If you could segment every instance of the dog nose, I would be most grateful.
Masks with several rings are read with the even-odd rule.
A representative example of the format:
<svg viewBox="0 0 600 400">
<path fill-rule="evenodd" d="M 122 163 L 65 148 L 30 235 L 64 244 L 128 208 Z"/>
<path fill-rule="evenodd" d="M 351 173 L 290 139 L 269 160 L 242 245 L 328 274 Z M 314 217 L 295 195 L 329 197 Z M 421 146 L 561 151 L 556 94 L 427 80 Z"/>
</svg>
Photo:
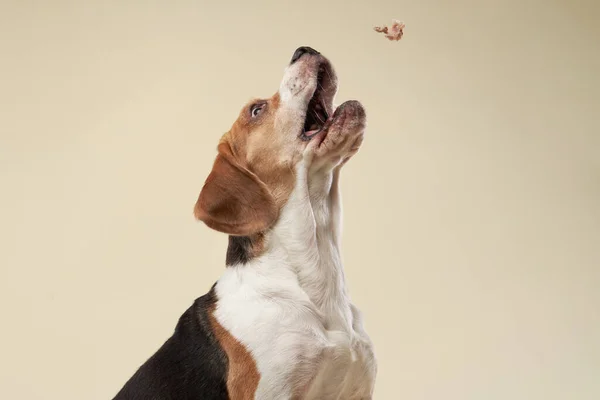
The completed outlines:
<svg viewBox="0 0 600 400">
<path fill-rule="evenodd" d="M 312 48 L 307 46 L 303 46 L 296 49 L 296 50 L 293 55 L 290 64 L 294 63 L 298 60 L 305 54 L 309 54 L 316 55 L 320 54 L 319 52 Z"/>
</svg>

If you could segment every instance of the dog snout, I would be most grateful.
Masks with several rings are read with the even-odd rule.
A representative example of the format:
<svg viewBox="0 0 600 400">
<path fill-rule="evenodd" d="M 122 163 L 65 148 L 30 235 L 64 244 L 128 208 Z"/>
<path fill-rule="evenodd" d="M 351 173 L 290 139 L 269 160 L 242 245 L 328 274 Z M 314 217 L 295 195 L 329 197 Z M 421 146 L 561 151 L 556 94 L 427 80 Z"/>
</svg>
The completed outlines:
<svg viewBox="0 0 600 400">
<path fill-rule="evenodd" d="M 310 47 L 306 46 L 302 46 L 295 50 L 290 62 L 290 65 L 293 64 L 301 58 L 304 54 L 319 55 L 320 53 L 314 49 Z"/>
</svg>

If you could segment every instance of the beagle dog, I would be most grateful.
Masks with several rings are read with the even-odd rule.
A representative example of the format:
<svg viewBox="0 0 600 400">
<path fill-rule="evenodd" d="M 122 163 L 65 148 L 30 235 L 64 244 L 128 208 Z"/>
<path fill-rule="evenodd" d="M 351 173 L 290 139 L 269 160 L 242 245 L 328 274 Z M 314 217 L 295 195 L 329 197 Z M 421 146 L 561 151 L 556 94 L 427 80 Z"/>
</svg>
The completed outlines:
<svg viewBox="0 0 600 400">
<path fill-rule="evenodd" d="M 333 102 L 338 86 L 336 74 L 329 60 L 311 47 L 300 47 L 295 51 L 277 92 L 269 99 L 257 99 L 244 106 L 231 128 L 220 140 L 216 158 L 194 208 L 195 217 L 211 228 L 229 235 L 225 271 L 207 294 L 201 297 L 181 316 L 173 334 L 152 357 L 144 363 L 117 394 L 114 400 L 193 400 L 372 399 L 377 367 L 372 344 L 364 329 L 360 311 L 352 304 L 346 287 L 341 255 L 341 229 L 342 215 L 339 180 L 342 166 L 359 150 L 364 136 L 367 115 L 358 101 L 348 101 L 334 108 Z"/>
</svg>

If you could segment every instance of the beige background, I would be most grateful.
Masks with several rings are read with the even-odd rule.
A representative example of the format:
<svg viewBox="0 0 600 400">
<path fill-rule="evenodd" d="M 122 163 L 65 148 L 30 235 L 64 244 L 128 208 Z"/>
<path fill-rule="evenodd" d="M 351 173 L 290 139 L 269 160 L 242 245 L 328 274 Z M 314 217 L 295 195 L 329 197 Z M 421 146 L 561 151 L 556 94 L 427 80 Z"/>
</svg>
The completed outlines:
<svg viewBox="0 0 600 400">
<path fill-rule="evenodd" d="M 149 1 L 22 1 L 1 2 L 0 15 L 0 221 L 0 399 L 110 399 L 142 362 L 169 336 L 180 314 L 217 279 L 223 269 L 226 238 L 193 221 L 192 206 L 214 158 L 217 140 L 233 121 L 244 102 L 254 96 L 268 96 L 276 90 L 285 65 L 298 45 L 311 45 L 331 57 L 341 77 L 340 99 L 360 98 L 369 112 L 369 135 L 360 154 L 346 167 L 343 182 L 345 205 L 345 262 L 351 295 L 364 312 L 380 363 L 375 399 L 600 399 L 600 47 L 599 6 L 590 1 L 507 0 L 503 1 L 362 1 L 255 2 Z M 371 28 L 396 16 L 407 22 L 405 39 L 389 43 Z"/>
</svg>

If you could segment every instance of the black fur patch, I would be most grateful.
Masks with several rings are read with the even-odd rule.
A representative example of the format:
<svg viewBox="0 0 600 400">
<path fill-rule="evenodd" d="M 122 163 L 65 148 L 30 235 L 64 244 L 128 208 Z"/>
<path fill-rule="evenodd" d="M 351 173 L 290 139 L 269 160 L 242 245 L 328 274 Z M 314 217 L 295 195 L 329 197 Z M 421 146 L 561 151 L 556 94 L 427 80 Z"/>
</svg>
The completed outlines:
<svg viewBox="0 0 600 400">
<path fill-rule="evenodd" d="M 215 338 L 209 319 L 209 313 L 216 300 L 214 285 L 207 294 L 197 299 L 194 303 L 180 318 L 174 333 L 151 358 L 144 363 L 123 387 L 113 400 L 229 400 L 226 383 L 228 367 L 227 355 Z"/>
<path fill-rule="evenodd" d="M 247 263 L 251 259 L 252 249 L 252 241 L 249 237 L 243 236 L 229 236 L 229 242 L 226 255 L 226 266 L 242 265 Z"/>
</svg>

